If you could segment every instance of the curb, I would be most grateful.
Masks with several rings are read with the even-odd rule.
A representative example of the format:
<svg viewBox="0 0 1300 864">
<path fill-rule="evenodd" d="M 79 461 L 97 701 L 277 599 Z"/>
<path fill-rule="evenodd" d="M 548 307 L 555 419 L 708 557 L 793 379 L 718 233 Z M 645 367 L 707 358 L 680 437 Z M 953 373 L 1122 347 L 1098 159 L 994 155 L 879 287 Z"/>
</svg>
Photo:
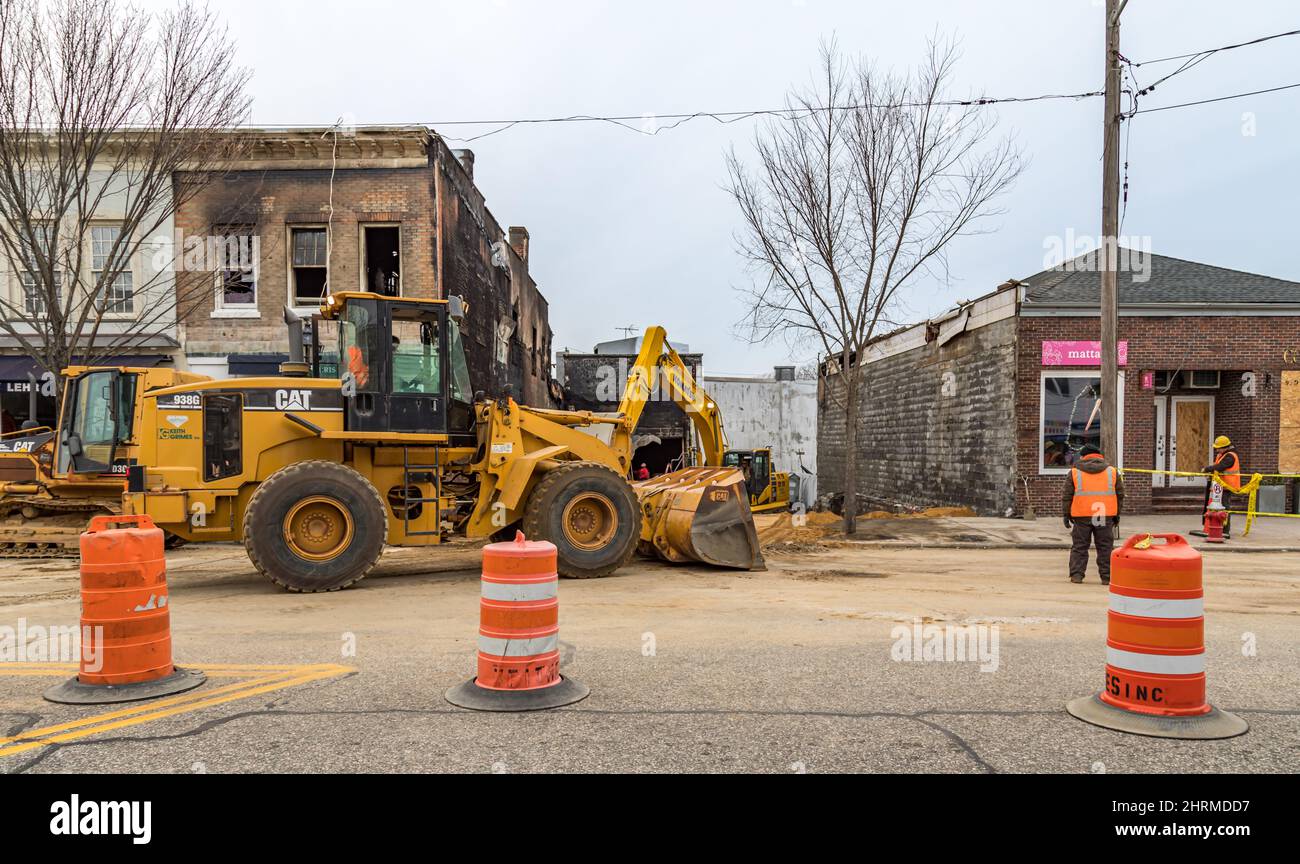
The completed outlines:
<svg viewBox="0 0 1300 864">
<path fill-rule="evenodd" d="M 1071 546 L 1067 543 L 966 542 L 923 542 L 856 540 L 840 537 L 830 539 L 872 549 L 922 550 L 929 549 L 988 549 L 1069 551 Z M 1258 553 L 1281 553 L 1300 552 L 1300 547 L 1284 546 L 1246 547 L 1231 547 L 1215 545 L 1193 546 L 1198 552 L 1233 553 L 1243 554 Z"/>
</svg>

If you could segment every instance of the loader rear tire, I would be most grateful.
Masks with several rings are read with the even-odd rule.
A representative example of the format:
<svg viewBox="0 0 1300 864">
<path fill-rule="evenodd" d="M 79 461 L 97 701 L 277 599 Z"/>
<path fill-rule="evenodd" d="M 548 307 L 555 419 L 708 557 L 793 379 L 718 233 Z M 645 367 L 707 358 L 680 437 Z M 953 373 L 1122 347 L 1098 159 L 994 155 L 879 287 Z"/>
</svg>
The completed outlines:
<svg viewBox="0 0 1300 864">
<path fill-rule="evenodd" d="M 388 520 L 384 499 L 365 477 L 351 468 L 332 462 L 313 459 L 284 467 L 262 482 L 251 497 L 243 519 L 243 541 L 251 561 L 261 574 L 291 591 L 310 593 L 339 590 L 360 581 L 376 564 L 387 540 Z"/>
<path fill-rule="evenodd" d="M 559 575 L 572 578 L 596 578 L 610 575 L 630 561 L 635 553 L 641 530 L 641 514 L 638 501 L 630 484 L 616 472 L 596 462 L 571 462 L 547 472 L 532 491 L 525 508 L 521 529 L 530 540 L 549 540 L 556 545 Z"/>
</svg>

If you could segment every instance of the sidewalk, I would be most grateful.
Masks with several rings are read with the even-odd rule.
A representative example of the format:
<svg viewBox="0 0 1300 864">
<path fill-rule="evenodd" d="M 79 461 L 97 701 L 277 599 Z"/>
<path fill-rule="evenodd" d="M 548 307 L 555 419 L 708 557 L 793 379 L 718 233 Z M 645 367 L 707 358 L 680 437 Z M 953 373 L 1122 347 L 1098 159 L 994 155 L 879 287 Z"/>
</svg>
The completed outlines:
<svg viewBox="0 0 1300 864">
<path fill-rule="evenodd" d="M 991 517 L 940 517 L 921 519 L 859 519 L 854 543 L 881 548 L 974 548 L 1069 549 L 1070 536 L 1059 517 L 1041 517 L 1032 521 Z M 1246 520 L 1244 515 L 1232 516 L 1233 538 L 1225 543 L 1207 543 L 1204 538 L 1190 536 L 1188 532 L 1198 528 L 1196 515 L 1128 515 L 1123 517 L 1117 534 L 1116 545 L 1134 534 L 1178 533 L 1203 552 L 1300 552 L 1300 518 L 1257 516 L 1247 537 L 1241 535 Z"/>
</svg>

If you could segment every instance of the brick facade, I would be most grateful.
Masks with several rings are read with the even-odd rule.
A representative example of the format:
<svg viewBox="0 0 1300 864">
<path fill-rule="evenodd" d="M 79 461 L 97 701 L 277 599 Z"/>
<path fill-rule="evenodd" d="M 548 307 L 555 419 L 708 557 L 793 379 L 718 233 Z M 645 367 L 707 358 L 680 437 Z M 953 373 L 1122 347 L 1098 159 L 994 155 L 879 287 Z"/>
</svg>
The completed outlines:
<svg viewBox="0 0 1300 864">
<path fill-rule="evenodd" d="M 970 506 L 982 515 L 1023 514 L 1029 502 L 1038 514 L 1058 515 L 1064 476 L 1039 472 L 1041 373 L 1096 371 L 1084 366 L 1042 366 L 1042 341 L 1098 341 L 1099 318 L 1062 315 L 1024 315 L 1018 302 L 1013 316 L 963 332 L 942 346 L 933 336 L 930 323 L 893 334 L 863 367 L 864 395 L 858 415 L 857 479 L 863 506 Z M 1300 368 L 1300 315 L 1218 316 L 1120 315 L 1119 339 L 1128 342 L 1123 399 L 1124 468 L 1155 468 L 1156 412 L 1154 397 L 1199 396 L 1213 399 L 1213 435 L 1229 435 L 1238 451 L 1244 474 L 1278 472 L 1283 370 Z M 845 466 L 843 411 L 830 395 L 843 385 L 834 374 L 820 383 L 818 428 L 818 484 L 821 497 L 842 492 Z M 1143 372 L 1220 371 L 1218 389 L 1143 389 Z M 1148 512 L 1153 505 L 1151 476 L 1132 473 L 1125 476 L 1128 512 Z"/>
<path fill-rule="evenodd" d="M 176 217 L 179 238 L 208 238 L 236 226 L 251 230 L 258 242 L 256 304 L 254 308 L 219 307 L 216 274 L 190 301 L 182 326 L 187 359 L 191 369 L 224 375 L 230 355 L 280 355 L 288 350 L 282 307 L 312 308 L 291 298 L 291 233 L 294 228 L 329 226 L 328 290 L 373 290 L 364 273 L 365 228 L 398 228 L 401 295 L 435 299 L 459 294 L 469 302 L 465 341 L 473 387 L 495 396 L 509 384 L 521 402 L 551 406 L 549 307 L 528 271 L 526 240 L 517 248 L 492 215 L 473 180 L 473 154 L 452 151 L 435 135 L 424 129 L 361 129 L 333 141 L 328 129 L 300 133 L 258 132 L 248 159 L 181 205 Z"/>
<path fill-rule="evenodd" d="M 1281 401 L 1281 370 L 1290 366 L 1282 355 L 1289 346 L 1300 344 L 1300 317 L 1264 316 L 1120 316 L 1118 338 L 1129 342 L 1124 389 L 1124 468 L 1155 468 L 1156 396 L 1212 396 L 1214 400 L 1214 434 L 1226 434 L 1234 441 L 1245 472 L 1272 473 L 1278 470 L 1278 442 Z M 1017 363 L 1017 474 L 1028 481 L 1029 495 L 1037 512 L 1056 514 L 1060 509 L 1061 477 L 1038 474 L 1040 372 L 1053 370 L 1078 371 L 1084 367 L 1042 367 L 1041 344 L 1043 340 L 1098 340 L 1099 318 L 1019 317 Z M 1220 370 L 1220 387 L 1216 390 L 1197 389 L 1143 390 L 1142 371 L 1177 370 Z M 1127 510 L 1143 513 L 1151 507 L 1152 485 L 1148 475 L 1130 474 L 1125 476 Z M 1026 502 L 1024 483 L 1017 483 L 1016 510 L 1021 512 Z M 1243 374 L 1254 373 L 1254 396 L 1245 396 Z"/>
</svg>

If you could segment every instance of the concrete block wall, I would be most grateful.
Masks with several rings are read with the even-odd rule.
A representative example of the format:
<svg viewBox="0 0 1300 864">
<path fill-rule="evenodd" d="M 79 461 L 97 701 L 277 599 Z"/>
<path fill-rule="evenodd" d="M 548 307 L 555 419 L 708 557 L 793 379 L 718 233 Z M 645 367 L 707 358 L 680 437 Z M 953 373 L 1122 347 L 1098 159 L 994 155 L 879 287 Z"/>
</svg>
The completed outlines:
<svg viewBox="0 0 1300 864">
<path fill-rule="evenodd" d="M 859 372 L 863 388 L 857 415 L 858 452 L 857 479 L 859 492 L 875 505 L 938 506 L 968 506 L 983 515 L 1002 515 L 1014 506 L 1013 471 L 1015 441 L 1007 432 L 1015 426 L 1016 319 L 1004 318 L 954 337 L 944 345 L 924 341 L 924 327 L 900 336 L 915 347 L 877 359 Z M 844 413 L 831 394 L 842 394 L 841 378 L 834 376 L 821 382 L 818 398 L 818 487 L 820 496 L 844 490 Z"/>
</svg>

